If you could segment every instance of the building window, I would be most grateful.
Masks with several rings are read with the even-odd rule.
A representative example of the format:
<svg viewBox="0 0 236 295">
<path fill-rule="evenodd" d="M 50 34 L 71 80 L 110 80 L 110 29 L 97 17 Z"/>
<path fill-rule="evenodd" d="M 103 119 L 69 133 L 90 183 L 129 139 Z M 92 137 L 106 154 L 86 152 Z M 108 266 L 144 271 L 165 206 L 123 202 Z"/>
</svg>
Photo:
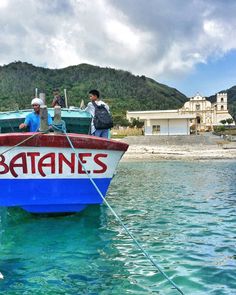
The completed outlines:
<svg viewBox="0 0 236 295">
<path fill-rule="evenodd" d="M 221 106 L 221 110 L 224 110 L 224 106 L 222 104 Z"/>
<path fill-rule="evenodd" d="M 159 134 L 160 132 L 160 125 L 153 125 L 152 128 L 152 134 Z"/>
<path fill-rule="evenodd" d="M 200 105 L 198 103 L 196 106 L 196 110 L 199 111 L 200 109 Z"/>
<path fill-rule="evenodd" d="M 224 102 L 223 96 L 221 99 L 221 102 Z"/>
</svg>

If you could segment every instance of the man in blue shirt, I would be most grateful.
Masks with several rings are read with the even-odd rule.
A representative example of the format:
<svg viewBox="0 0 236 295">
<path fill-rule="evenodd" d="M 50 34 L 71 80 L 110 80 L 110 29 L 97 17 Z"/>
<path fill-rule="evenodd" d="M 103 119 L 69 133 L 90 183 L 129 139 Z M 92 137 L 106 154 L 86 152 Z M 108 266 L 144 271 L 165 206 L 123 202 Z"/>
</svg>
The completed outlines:
<svg viewBox="0 0 236 295">
<path fill-rule="evenodd" d="M 31 113 L 26 116 L 24 123 L 23 123 L 19 125 L 19 129 L 23 129 L 24 128 L 29 127 L 30 131 L 31 132 L 35 132 L 39 131 L 40 123 L 40 105 L 42 105 L 44 104 L 42 100 L 39 98 L 34 98 L 31 103 L 32 106 L 34 110 L 35 111 Z M 52 125 L 52 119 L 50 115 L 48 113 L 48 124 L 49 126 Z"/>
</svg>

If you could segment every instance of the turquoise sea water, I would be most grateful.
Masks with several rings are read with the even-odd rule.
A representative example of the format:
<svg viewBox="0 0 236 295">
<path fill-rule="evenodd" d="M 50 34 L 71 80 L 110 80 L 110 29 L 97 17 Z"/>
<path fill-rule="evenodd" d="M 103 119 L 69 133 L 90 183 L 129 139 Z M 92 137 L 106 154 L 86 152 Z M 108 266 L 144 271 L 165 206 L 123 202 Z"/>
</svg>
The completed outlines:
<svg viewBox="0 0 236 295">
<path fill-rule="evenodd" d="M 143 246 L 169 276 L 185 294 L 212 294 L 217 295 L 236 294 L 236 162 L 178 162 L 165 161 L 161 162 L 140 162 L 120 163 L 117 173 L 110 188 L 107 200 Z M 88 207 L 83 213 L 61 217 L 41 217 L 33 216 L 18 209 L 0 209 L 0 270 L 5 278 L 0 281 L 0 294 L 94 294 L 178 294 L 147 259 L 143 256 L 115 219 L 107 207 L 104 205 Z"/>
</svg>

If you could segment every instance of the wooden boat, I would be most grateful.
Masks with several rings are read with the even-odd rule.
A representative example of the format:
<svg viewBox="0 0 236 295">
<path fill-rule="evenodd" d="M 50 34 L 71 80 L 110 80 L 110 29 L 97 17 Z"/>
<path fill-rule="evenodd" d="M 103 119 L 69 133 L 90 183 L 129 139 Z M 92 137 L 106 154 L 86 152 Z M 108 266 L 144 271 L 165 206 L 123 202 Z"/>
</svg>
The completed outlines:
<svg viewBox="0 0 236 295">
<path fill-rule="evenodd" d="M 29 212 L 38 213 L 78 212 L 84 209 L 88 204 L 101 204 L 103 199 L 92 182 L 94 182 L 97 187 L 103 196 L 105 196 L 120 159 L 128 148 L 128 144 L 116 141 L 92 136 L 85 134 L 70 133 L 66 134 L 49 133 L 45 134 L 40 133 L 20 132 L 6 133 L 8 127 L 14 131 L 15 127 L 19 125 L 19 119 L 23 121 L 22 114 L 26 115 L 28 112 L 18 112 L 15 116 L 11 113 L 7 114 L 8 118 L 6 120 L 6 115 L 0 114 L 0 121 L 1 131 L 5 132 L 0 135 L 0 206 L 12 207 L 15 206 L 20 207 Z M 82 117 L 83 124 L 77 125 L 76 120 L 70 120 L 75 123 L 71 128 L 77 128 L 77 126 L 84 126 L 84 130 L 89 128 L 91 118 L 83 114 Z M 79 118 L 78 112 L 76 116 L 72 109 L 71 114 Z M 9 120 L 11 121 L 11 127 L 6 125 Z M 69 111 L 67 113 L 69 119 Z"/>
<path fill-rule="evenodd" d="M 67 131 L 69 133 L 89 134 L 90 128 L 91 119 L 91 115 L 83 110 L 76 108 L 62 108 L 61 111 L 61 119 L 65 122 Z M 28 114 L 32 112 L 32 109 L 26 109 L 28 110 L 8 111 L 4 112 L 0 112 L 0 133 L 4 133 L 23 132 L 19 130 L 19 125 L 24 122 L 25 118 Z M 48 112 L 54 119 L 54 108 L 48 108 Z"/>
</svg>

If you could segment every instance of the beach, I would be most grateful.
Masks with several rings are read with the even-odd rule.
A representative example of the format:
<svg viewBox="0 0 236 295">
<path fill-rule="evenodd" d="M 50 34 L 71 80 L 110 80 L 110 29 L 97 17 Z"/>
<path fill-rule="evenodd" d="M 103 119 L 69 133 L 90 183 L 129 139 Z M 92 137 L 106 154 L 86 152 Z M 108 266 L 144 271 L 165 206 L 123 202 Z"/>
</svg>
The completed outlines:
<svg viewBox="0 0 236 295">
<path fill-rule="evenodd" d="M 236 142 L 230 142 L 211 134 L 206 134 L 198 136 L 153 136 L 127 137 L 121 140 L 129 144 L 128 150 L 123 157 L 121 161 L 146 160 L 144 161 L 161 160 L 236 160 Z"/>
</svg>

